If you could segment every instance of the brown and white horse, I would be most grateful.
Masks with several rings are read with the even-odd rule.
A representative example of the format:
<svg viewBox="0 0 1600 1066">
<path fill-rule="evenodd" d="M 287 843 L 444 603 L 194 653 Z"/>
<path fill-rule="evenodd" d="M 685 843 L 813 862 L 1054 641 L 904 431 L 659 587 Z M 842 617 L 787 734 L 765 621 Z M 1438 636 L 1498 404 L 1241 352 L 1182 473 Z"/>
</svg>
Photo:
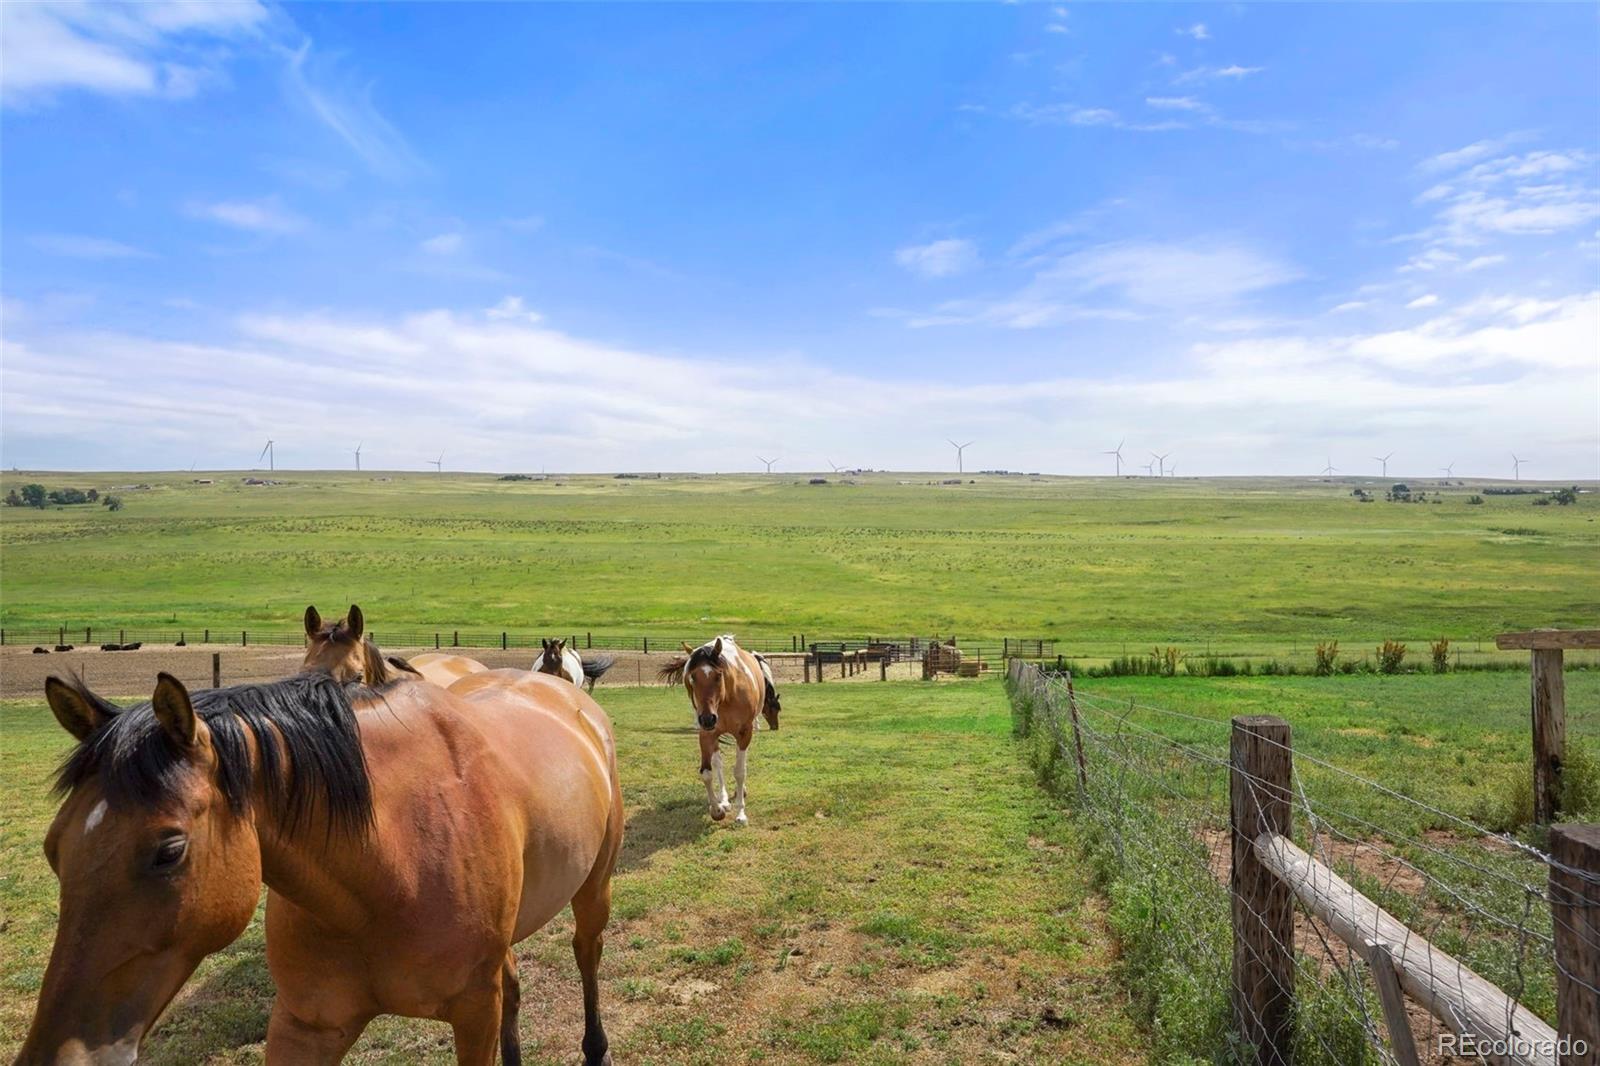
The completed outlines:
<svg viewBox="0 0 1600 1066">
<path fill-rule="evenodd" d="M 264 880 L 268 886 L 265 953 L 278 992 L 267 1029 L 266 1060 L 275 1066 L 339 1062 L 373 1017 L 386 1013 L 444 1020 L 452 1026 L 459 1063 L 519 1062 L 517 1015 L 520 989 L 512 947 L 571 904 L 585 1005 L 584 1061 L 591 1066 L 611 1061 L 599 1015 L 597 970 L 624 825 L 610 723 L 592 699 L 565 683 L 518 670 L 475 673 L 458 695 L 408 676 L 377 691 L 320 673 L 190 695 L 178 680 L 162 673 L 150 702 L 123 710 L 76 684 L 50 678 L 45 693 L 58 721 L 79 741 L 56 779 L 65 798 L 45 838 L 45 853 L 61 884 L 57 935 L 19 1063 L 124 1064 L 134 1062 L 146 1033 L 202 959 L 233 941 L 250 921 Z"/>
<path fill-rule="evenodd" d="M 736 743 L 735 792 L 731 808 L 736 810 L 735 823 L 742 826 L 749 821 L 745 810 L 747 759 L 758 715 L 764 716 L 771 730 L 779 729 L 779 700 L 766 659 L 739 647 L 731 635 L 723 635 L 695 649 L 684 643 L 684 655 L 674 658 L 658 673 L 661 681 L 684 684 L 699 728 L 700 776 L 705 785 L 710 817 L 720 822 L 730 810 L 718 740 L 724 735 L 732 735 Z"/>
<path fill-rule="evenodd" d="M 485 664 L 465 656 L 447 652 L 435 651 L 415 656 L 408 660 L 408 665 L 425 679 L 443 688 L 448 688 L 457 681 L 469 675 L 489 670 Z"/>
<path fill-rule="evenodd" d="M 542 652 L 534 661 L 532 671 L 564 677 L 573 684 L 592 692 L 595 684 L 615 663 L 611 656 L 598 656 L 587 660 L 576 650 L 568 647 L 565 638 L 542 640 Z"/>
</svg>

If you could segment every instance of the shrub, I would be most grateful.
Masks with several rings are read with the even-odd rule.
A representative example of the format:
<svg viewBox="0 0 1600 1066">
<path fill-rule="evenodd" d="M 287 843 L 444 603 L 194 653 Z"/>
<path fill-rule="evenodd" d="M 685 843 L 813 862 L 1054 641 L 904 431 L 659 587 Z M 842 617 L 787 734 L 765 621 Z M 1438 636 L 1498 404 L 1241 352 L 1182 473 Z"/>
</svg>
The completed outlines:
<svg viewBox="0 0 1600 1066">
<path fill-rule="evenodd" d="M 1578 495 L 1577 486 L 1564 488 L 1556 492 L 1552 498 L 1558 505 L 1565 506 L 1576 503 Z"/>
<path fill-rule="evenodd" d="M 7 493 L 3 505 L 11 507 L 17 507 L 22 506 L 23 501 L 14 488 Z"/>
<path fill-rule="evenodd" d="M 87 491 L 86 496 L 89 503 L 97 502 L 99 495 L 98 490 L 92 488 Z"/>
<path fill-rule="evenodd" d="M 1549 497 L 1541 496 L 1531 501 L 1534 506 L 1546 507 L 1549 506 L 1551 501 Z"/>
<path fill-rule="evenodd" d="M 1483 496 L 1477 494 L 1473 494 L 1469 498 L 1467 502 L 1470 505 L 1482 505 L 1484 502 Z"/>
<path fill-rule="evenodd" d="M 1431 654 L 1433 671 L 1436 674 L 1443 674 L 1449 671 L 1449 655 L 1450 643 L 1447 638 L 1442 637 L 1429 644 Z"/>
<path fill-rule="evenodd" d="M 1160 676 L 1169 677 L 1176 677 L 1178 665 L 1184 658 L 1183 654 L 1177 647 L 1169 646 L 1164 649 L 1157 647 L 1153 649 L 1152 657 L 1155 662 L 1156 670 Z"/>
<path fill-rule="evenodd" d="M 120 496 L 114 495 L 107 495 L 101 498 L 102 505 L 106 506 L 109 510 L 114 512 L 123 509 L 123 502 Z"/>
<path fill-rule="evenodd" d="M 73 488 L 65 488 L 48 492 L 48 502 L 59 505 L 76 505 L 88 503 L 90 498 L 81 490 Z"/>
<path fill-rule="evenodd" d="M 41 509 L 46 506 L 47 494 L 44 486 L 35 482 L 22 486 L 21 497 L 25 505 Z"/>
<path fill-rule="evenodd" d="M 1315 663 L 1314 672 L 1315 676 L 1330 676 L 1334 671 L 1336 662 L 1338 658 L 1338 641 L 1332 641 L 1324 643 L 1318 643 L 1315 648 Z"/>
<path fill-rule="evenodd" d="M 1407 648 L 1405 644 L 1387 639 L 1377 650 L 1379 665 L 1379 671 L 1384 674 L 1397 674 L 1401 672 Z"/>
</svg>

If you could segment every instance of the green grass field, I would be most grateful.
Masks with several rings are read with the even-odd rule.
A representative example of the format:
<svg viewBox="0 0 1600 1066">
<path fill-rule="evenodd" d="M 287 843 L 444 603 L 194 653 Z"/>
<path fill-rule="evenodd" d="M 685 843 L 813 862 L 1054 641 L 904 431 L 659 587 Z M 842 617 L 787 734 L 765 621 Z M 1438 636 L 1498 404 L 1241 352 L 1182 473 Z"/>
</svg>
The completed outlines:
<svg viewBox="0 0 1600 1066">
<path fill-rule="evenodd" d="M 1020 1062 L 1140 1061 L 1145 1046 L 1114 975 L 1115 955 L 1081 865 L 1070 860 L 1067 823 L 1018 758 L 1007 704 L 998 682 L 933 685 L 914 683 L 789 687 L 783 730 L 759 735 L 750 761 L 750 827 L 739 831 L 707 819 L 693 733 L 680 691 L 664 689 L 606 690 L 601 694 L 616 723 L 629 824 L 602 974 L 607 1023 L 618 1061 L 637 1063 L 971 1062 L 997 1053 Z M 55 928 L 55 884 L 39 846 L 55 805 L 44 784 L 67 739 L 44 707 L 28 702 L 0 710 L 4 788 L 0 793 L 0 913 L 6 948 L 0 956 L 0 1058 L 10 1059 L 26 1027 Z M 178 1064 L 259 1062 L 272 993 L 259 918 L 234 946 L 207 961 L 147 1046 L 148 1062 Z M 570 918 L 564 916 L 519 948 L 523 983 L 522 1031 L 527 1062 L 572 1062 L 582 1028 L 576 971 L 570 955 Z M 454 1062 L 443 1025 L 387 1018 L 373 1025 L 348 1062 Z"/>
<path fill-rule="evenodd" d="M 935 485 L 938 475 L 866 475 L 856 484 L 806 485 L 803 477 L 679 477 L 658 481 L 586 476 L 539 482 L 501 482 L 488 475 L 281 473 L 282 485 L 247 488 L 236 471 L 199 486 L 190 474 L 43 475 L 0 474 L 0 495 L 28 481 L 120 492 L 127 508 L 0 509 L 1 624 L 9 628 L 99 625 L 293 629 L 305 604 L 362 603 L 373 627 L 425 626 L 687 636 L 722 631 L 782 637 L 920 633 L 1057 637 L 1073 655 L 1145 650 L 1157 643 L 1231 651 L 1300 648 L 1325 638 L 1365 645 L 1383 638 L 1485 640 L 1507 629 L 1595 623 L 1600 601 L 1591 566 L 1600 548 L 1599 499 L 1586 493 L 1574 507 L 1532 506 L 1528 496 L 1465 502 L 1481 485 L 1448 488 L 1439 504 L 1358 503 L 1348 495 L 1356 481 L 976 477 L 961 485 Z"/>
</svg>

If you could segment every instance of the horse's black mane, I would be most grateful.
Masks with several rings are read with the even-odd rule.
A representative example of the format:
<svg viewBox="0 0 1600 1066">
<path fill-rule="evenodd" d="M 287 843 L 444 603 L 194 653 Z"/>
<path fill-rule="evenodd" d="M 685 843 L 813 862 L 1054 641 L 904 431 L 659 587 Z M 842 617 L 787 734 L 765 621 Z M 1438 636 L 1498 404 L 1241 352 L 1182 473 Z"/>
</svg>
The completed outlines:
<svg viewBox="0 0 1600 1066">
<path fill-rule="evenodd" d="M 290 833 L 308 819 L 319 804 L 333 829 L 361 834 L 371 825 L 373 812 L 370 781 L 352 702 L 373 691 L 358 683 L 341 684 L 323 673 L 310 673 L 267 684 L 245 685 L 197 692 L 190 698 L 196 714 L 207 725 L 217 762 L 216 779 L 226 801 L 235 812 L 242 812 L 258 782 L 257 768 L 248 748 L 247 730 L 259 754 L 259 782 L 267 802 Z M 158 723 L 148 701 L 125 710 L 90 692 L 78 678 L 72 683 L 78 694 L 108 716 L 108 721 L 79 743 L 56 772 L 55 791 L 64 795 L 92 778 L 97 780 L 109 802 L 154 805 L 174 792 L 184 755 Z"/>
</svg>

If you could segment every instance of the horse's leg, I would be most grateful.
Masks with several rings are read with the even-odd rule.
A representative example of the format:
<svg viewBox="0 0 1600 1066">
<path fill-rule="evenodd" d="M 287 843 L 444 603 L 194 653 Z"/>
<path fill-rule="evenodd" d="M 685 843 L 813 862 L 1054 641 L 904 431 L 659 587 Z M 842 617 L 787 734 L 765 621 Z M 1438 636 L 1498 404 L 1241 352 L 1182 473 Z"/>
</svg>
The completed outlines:
<svg viewBox="0 0 1600 1066">
<path fill-rule="evenodd" d="M 718 805 L 714 781 L 713 766 L 720 765 L 720 755 L 717 748 L 716 734 L 702 729 L 699 734 L 699 741 L 701 757 L 700 776 L 705 786 L 710 817 L 714 820 L 720 821 L 725 815 L 726 811 Z"/>
<path fill-rule="evenodd" d="M 738 826 L 748 824 L 746 810 L 746 779 L 748 750 L 753 737 L 754 723 L 746 726 L 736 737 L 737 746 L 734 773 L 736 783 L 733 805 L 736 811 L 735 822 Z"/>
<path fill-rule="evenodd" d="M 329 1028 L 314 1026 L 295 1017 L 285 1008 L 280 998 L 274 1005 L 270 1015 L 265 1048 L 265 1059 L 268 1066 L 319 1066 L 339 1063 L 360 1036 L 370 1018 L 364 1018 L 342 1026 Z"/>
<path fill-rule="evenodd" d="M 520 985 L 514 948 L 509 948 L 501 973 L 502 990 L 501 1025 L 500 1035 L 501 1061 L 504 1066 L 520 1066 L 521 1062 L 518 1016 L 520 1005 Z"/>
<path fill-rule="evenodd" d="M 575 929 L 572 944 L 582 981 L 585 1021 L 585 1029 L 582 1044 L 585 1066 L 611 1066 L 608 1041 L 600 1018 L 599 1001 L 598 970 L 603 948 L 603 933 L 609 920 L 611 889 L 609 864 L 604 870 L 597 870 L 599 877 L 593 876 L 572 901 Z"/>
<path fill-rule="evenodd" d="M 712 758 L 712 765 L 715 777 L 718 796 L 717 805 L 721 815 L 725 815 L 731 808 L 725 780 L 723 758 L 719 745 L 714 752 Z"/>
<path fill-rule="evenodd" d="M 501 1046 L 504 1021 L 503 1010 L 505 961 L 496 967 L 472 988 L 449 1002 L 444 1017 L 453 1028 L 458 1066 L 494 1066 L 497 1052 Z"/>
</svg>

